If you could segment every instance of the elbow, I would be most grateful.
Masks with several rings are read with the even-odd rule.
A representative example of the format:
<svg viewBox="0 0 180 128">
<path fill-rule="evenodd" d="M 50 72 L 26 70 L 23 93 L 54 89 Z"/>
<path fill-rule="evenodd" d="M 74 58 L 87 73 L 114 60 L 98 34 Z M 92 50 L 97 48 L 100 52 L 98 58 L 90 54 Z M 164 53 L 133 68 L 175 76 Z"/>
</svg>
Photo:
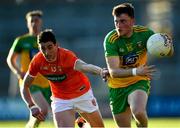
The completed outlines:
<svg viewBox="0 0 180 128">
<path fill-rule="evenodd" d="M 12 65 L 13 61 L 12 57 L 10 56 L 8 56 L 6 60 L 6 61 L 9 66 Z"/>
<path fill-rule="evenodd" d="M 6 60 L 6 61 L 9 66 L 10 61 L 10 57 L 8 56 Z"/>
</svg>

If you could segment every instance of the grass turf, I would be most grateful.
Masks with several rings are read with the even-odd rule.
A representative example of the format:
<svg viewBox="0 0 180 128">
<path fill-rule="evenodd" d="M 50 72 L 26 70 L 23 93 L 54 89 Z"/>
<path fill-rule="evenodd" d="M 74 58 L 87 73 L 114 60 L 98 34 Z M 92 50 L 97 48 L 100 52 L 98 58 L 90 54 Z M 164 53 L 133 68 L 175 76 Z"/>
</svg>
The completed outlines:
<svg viewBox="0 0 180 128">
<path fill-rule="evenodd" d="M 180 128 L 180 118 L 150 118 L 149 121 L 149 128 Z M 0 121 L 0 128 L 21 128 L 25 127 L 26 121 Z M 105 127 L 108 128 L 115 128 L 117 127 L 115 123 L 114 123 L 112 119 L 104 119 Z M 42 123 L 41 123 L 39 127 L 40 128 L 54 128 L 53 122 L 51 121 L 46 121 Z M 132 128 L 136 128 L 134 121 L 132 121 Z M 77 128 L 77 126 L 75 127 Z"/>
</svg>

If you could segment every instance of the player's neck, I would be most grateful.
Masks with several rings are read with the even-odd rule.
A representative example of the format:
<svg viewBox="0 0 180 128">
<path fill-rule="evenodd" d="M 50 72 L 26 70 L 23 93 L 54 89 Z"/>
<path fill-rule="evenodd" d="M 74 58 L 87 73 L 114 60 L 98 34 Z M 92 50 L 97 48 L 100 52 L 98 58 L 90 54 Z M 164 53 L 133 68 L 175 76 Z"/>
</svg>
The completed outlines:
<svg viewBox="0 0 180 128">
<path fill-rule="evenodd" d="M 58 63 L 58 58 L 59 60 L 58 55 L 58 53 L 59 49 L 57 49 L 56 55 L 55 55 L 53 60 L 49 61 L 47 59 L 47 62 L 51 63 L 55 64 L 53 63 Z"/>
<path fill-rule="evenodd" d="M 127 38 L 128 36 L 128 38 L 132 36 L 133 34 L 133 30 L 129 31 L 126 35 Z"/>
</svg>

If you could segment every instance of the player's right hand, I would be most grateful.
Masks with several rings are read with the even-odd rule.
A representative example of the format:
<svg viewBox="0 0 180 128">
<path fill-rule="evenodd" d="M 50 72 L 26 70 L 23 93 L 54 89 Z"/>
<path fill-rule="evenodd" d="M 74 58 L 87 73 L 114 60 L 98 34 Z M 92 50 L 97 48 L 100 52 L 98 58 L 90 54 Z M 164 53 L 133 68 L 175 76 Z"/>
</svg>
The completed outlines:
<svg viewBox="0 0 180 128">
<path fill-rule="evenodd" d="M 107 82 L 109 76 L 110 76 L 109 72 L 107 68 L 103 68 L 101 74 L 101 76 L 104 82 Z"/>
<path fill-rule="evenodd" d="M 43 114 L 38 106 L 37 106 L 30 108 L 30 109 L 32 116 L 36 118 L 40 121 L 44 121 L 45 119 L 45 115 Z"/>
<path fill-rule="evenodd" d="M 154 74 L 157 70 L 155 66 L 156 65 L 149 65 L 151 66 L 146 65 L 142 65 L 138 67 L 137 68 L 137 72 L 136 70 L 137 74 L 137 75 L 144 76 L 148 76 L 146 77 L 152 78 Z"/>
</svg>

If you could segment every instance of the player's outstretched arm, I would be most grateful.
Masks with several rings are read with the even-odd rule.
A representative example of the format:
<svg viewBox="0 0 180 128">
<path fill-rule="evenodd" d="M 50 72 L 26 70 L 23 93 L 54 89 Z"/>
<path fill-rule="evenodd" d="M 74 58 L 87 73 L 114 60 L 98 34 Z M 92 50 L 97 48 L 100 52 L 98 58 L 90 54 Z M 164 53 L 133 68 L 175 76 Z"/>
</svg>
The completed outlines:
<svg viewBox="0 0 180 128">
<path fill-rule="evenodd" d="M 23 81 L 22 85 L 20 87 L 20 92 L 23 99 L 29 108 L 30 107 L 34 105 L 34 103 L 31 96 L 29 89 L 29 88 L 31 84 L 34 79 L 33 77 L 32 77 L 27 73 L 24 78 Z"/>
<path fill-rule="evenodd" d="M 119 67 L 120 63 L 119 57 L 118 56 L 114 56 L 112 57 L 106 57 L 106 60 L 109 72 L 111 77 L 116 78 L 121 78 L 126 77 L 139 75 L 140 76 L 146 76 L 150 78 L 151 78 L 156 71 L 156 69 L 154 65 L 149 65 L 151 66 L 144 65 L 134 68 L 130 68 L 126 69 L 122 68 Z"/>
<path fill-rule="evenodd" d="M 120 61 L 119 56 L 114 56 L 110 57 L 106 57 L 106 61 L 109 72 L 111 77 L 114 78 L 124 77 L 128 77 L 134 75 L 132 73 L 132 69 L 131 68 L 129 69 L 124 69 L 119 67 L 120 63 Z"/>
<path fill-rule="evenodd" d="M 109 76 L 109 72 L 107 68 L 103 68 L 102 70 L 102 68 L 95 65 L 85 63 L 85 62 L 79 59 L 78 59 L 75 64 L 74 68 L 75 70 L 80 71 L 85 73 L 89 73 L 96 74 L 101 76 L 104 82 L 105 81 L 106 82 Z"/>
<path fill-rule="evenodd" d="M 45 118 L 44 114 L 43 114 L 38 106 L 36 106 L 30 93 L 29 88 L 34 79 L 34 77 L 32 77 L 28 74 L 30 73 L 26 73 L 26 74 L 23 80 L 23 83 L 20 87 L 21 92 L 20 90 L 21 96 L 22 98 L 27 105 L 29 109 L 31 112 L 32 116 L 36 117 L 39 121 L 44 121 L 45 119 Z"/>
<path fill-rule="evenodd" d="M 74 67 L 75 70 L 80 71 L 86 73 L 90 73 L 99 75 L 103 75 L 102 74 L 103 69 L 97 66 L 90 64 L 88 64 L 83 61 L 79 59 L 78 59 L 75 64 Z"/>
</svg>

